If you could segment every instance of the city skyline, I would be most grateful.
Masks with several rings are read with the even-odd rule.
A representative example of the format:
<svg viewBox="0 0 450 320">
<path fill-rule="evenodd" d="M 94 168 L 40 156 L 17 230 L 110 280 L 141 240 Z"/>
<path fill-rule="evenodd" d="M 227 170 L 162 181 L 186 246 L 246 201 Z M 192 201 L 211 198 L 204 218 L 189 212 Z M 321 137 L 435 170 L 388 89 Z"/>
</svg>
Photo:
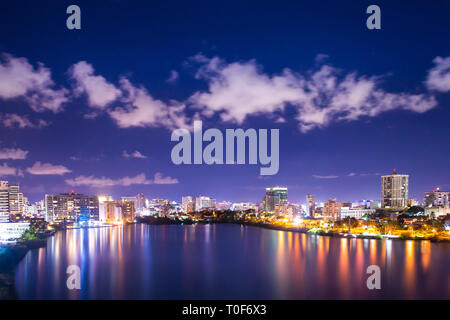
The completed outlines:
<svg viewBox="0 0 450 320">
<path fill-rule="evenodd" d="M 82 2 L 83 26 L 76 34 L 59 25 L 65 21 L 65 4 L 51 6 L 39 16 L 19 12 L 21 7 L 9 2 L 0 14 L 3 34 L 0 52 L 4 54 L 0 60 L 0 178 L 20 184 L 22 192 L 33 202 L 40 200 L 47 194 L 75 191 L 86 194 L 108 194 L 117 198 L 142 192 L 152 198 L 180 199 L 186 194 L 207 194 L 218 200 L 261 202 L 263 189 L 268 186 L 287 186 L 293 202 L 303 202 L 307 193 L 323 201 L 332 196 L 342 200 L 380 199 L 380 178 L 394 169 L 410 175 L 409 198 L 420 199 L 433 188 L 449 189 L 448 150 L 429 141 L 448 141 L 450 52 L 446 22 L 445 11 L 414 2 L 400 18 L 389 13 L 400 9 L 398 4 L 384 4 L 383 29 L 372 32 L 360 26 L 364 22 L 365 4 L 325 12 L 319 5 L 309 3 L 307 12 L 302 4 L 288 3 L 274 11 L 271 4 L 238 4 L 224 4 L 227 19 L 205 15 L 212 9 L 206 4 L 197 10 L 186 6 L 173 24 L 167 22 L 174 12 L 164 4 L 126 4 L 119 2 L 107 9 L 101 5 Z M 276 176 L 259 176 L 259 165 L 177 166 L 170 161 L 170 152 L 175 143 L 170 141 L 171 130 L 184 125 L 191 126 L 196 115 L 201 118 L 205 129 L 250 128 L 280 129 L 280 169 Z M 314 101 L 308 110 L 300 106 L 306 103 L 302 94 L 306 85 L 326 96 L 326 100 Z M 19 90 L 9 91 L 5 78 L 18 84 Z M 418 26 L 409 22 L 420 16 L 426 21 Z M 377 103 L 360 103 L 367 95 Z M 239 99 L 240 87 L 247 95 L 243 101 Z M 235 82 L 235 73 L 244 76 L 242 82 Z M 30 12 L 38 10 L 39 4 L 30 4 Z M 121 17 L 135 17 L 123 25 Z M 258 13 L 249 18 L 248 10 Z M 324 18 L 318 21 L 312 12 Z M 26 35 L 26 43 L 17 40 Z M 62 12 L 61 20 L 55 19 Z"/>
</svg>

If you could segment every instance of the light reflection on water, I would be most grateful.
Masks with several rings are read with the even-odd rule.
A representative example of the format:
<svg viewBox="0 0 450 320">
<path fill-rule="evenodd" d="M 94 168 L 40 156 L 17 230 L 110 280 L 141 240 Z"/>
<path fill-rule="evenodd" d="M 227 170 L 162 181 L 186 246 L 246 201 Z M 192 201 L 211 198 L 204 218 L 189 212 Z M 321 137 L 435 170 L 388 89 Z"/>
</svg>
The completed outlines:
<svg viewBox="0 0 450 320">
<path fill-rule="evenodd" d="M 369 240 L 325 237 L 234 225 L 159 226 L 135 225 L 122 227 L 78 229 L 59 232 L 47 241 L 47 247 L 30 251 L 16 270 L 16 289 L 20 298 L 25 299 L 363 299 L 367 298 L 402 299 L 450 298 L 450 245 L 421 241 Z M 381 267 L 381 290 L 368 290 L 366 286 L 366 269 L 371 263 Z M 81 290 L 68 290 L 66 286 L 66 267 L 74 264 L 81 267 Z"/>
</svg>

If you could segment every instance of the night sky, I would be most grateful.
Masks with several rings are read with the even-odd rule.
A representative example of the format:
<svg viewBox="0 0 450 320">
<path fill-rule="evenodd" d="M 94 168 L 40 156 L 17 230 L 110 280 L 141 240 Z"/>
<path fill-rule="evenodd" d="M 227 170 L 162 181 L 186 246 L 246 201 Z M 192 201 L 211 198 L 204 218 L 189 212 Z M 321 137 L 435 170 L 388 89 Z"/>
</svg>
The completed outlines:
<svg viewBox="0 0 450 320">
<path fill-rule="evenodd" d="M 2 1 L 0 16 L 0 177 L 19 184 L 31 201 L 41 200 L 45 194 L 71 191 L 93 194 L 107 194 L 116 197 L 143 193 L 150 198 L 160 197 L 181 201 L 181 195 L 208 195 L 219 200 L 260 202 L 266 186 L 288 186 L 290 202 L 305 202 L 305 193 L 313 193 L 321 201 L 335 196 L 339 200 L 380 199 L 380 176 L 393 170 L 410 175 L 410 198 L 422 199 L 423 193 L 437 187 L 450 190 L 449 159 L 450 113 L 450 3 L 445 1 L 326 1 L 37 1 Z M 169 154 L 175 143 L 170 140 L 172 129 L 191 126 L 193 119 L 202 119 L 204 128 L 280 129 L 280 170 L 276 176 L 259 176 L 260 165 L 173 165 Z M 81 7 L 81 30 L 67 30 L 66 7 L 75 3 Z M 366 9 L 372 3 L 381 7 L 381 30 L 367 30 Z"/>
</svg>

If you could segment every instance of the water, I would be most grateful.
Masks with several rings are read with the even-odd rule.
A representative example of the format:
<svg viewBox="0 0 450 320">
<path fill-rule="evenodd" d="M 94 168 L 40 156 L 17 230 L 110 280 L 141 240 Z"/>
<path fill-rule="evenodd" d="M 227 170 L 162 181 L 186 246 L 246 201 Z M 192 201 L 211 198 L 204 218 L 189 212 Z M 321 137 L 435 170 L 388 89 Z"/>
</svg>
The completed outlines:
<svg viewBox="0 0 450 320">
<path fill-rule="evenodd" d="M 235 225 L 151 226 L 138 224 L 122 227 L 82 229 L 63 231 L 48 239 L 47 247 L 31 250 L 18 266 L 16 274 L 16 289 L 20 299 L 367 299 L 381 298 L 386 299 L 450 299 L 450 244 L 412 241 L 350 239 L 326 237 Z M 366 284 L 368 265 L 378 264 L 381 269 L 381 290 L 368 290 Z M 67 277 L 66 270 L 69 265 L 79 265 L 81 269 L 81 290 L 68 290 L 66 284 Z"/>
</svg>

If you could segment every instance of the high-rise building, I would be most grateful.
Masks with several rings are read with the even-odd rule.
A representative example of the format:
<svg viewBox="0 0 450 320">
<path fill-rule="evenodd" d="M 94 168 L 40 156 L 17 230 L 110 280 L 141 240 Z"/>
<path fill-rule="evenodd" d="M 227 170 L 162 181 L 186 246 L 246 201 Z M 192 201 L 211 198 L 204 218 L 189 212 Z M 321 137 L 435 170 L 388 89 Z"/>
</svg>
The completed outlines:
<svg viewBox="0 0 450 320">
<path fill-rule="evenodd" d="M 20 188 L 18 184 L 13 184 L 15 185 L 9 185 L 9 208 L 10 214 L 22 214 L 23 212 L 23 195 L 24 194 L 20 193 Z"/>
<path fill-rule="evenodd" d="M 143 193 L 141 193 L 136 196 L 135 205 L 135 211 L 137 212 L 141 212 L 145 210 L 146 208 L 147 199 Z"/>
<path fill-rule="evenodd" d="M 450 201 L 450 192 L 446 191 L 441 191 L 440 188 L 436 188 L 436 189 L 430 192 L 425 193 L 424 202 L 424 206 L 427 207 L 434 207 L 447 206 L 450 204 L 449 199 Z"/>
<path fill-rule="evenodd" d="M 391 175 L 386 175 L 381 177 L 382 179 L 381 183 L 382 185 L 382 195 L 381 204 L 383 208 L 400 208 L 407 207 L 408 203 L 408 185 L 409 175 L 402 174 L 398 174 L 395 169 L 394 169 Z"/>
<path fill-rule="evenodd" d="M 182 202 L 181 207 L 183 212 L 188 213 L 190 213 L 194 211 L 195 210 L 195 206 L 194 199 L 192 196 L 183 196 L 182 198 Z"/>
<path fill-rule="evenodd" d="M 288 203 L 288 197 L 287 195 L 288 189 L 284 187 L 280 187 L 278 186 L 276 187 L 266 188 L 266 194 L 263 200 L 264 206 L 264 210 L 266 214 L 274 214 L 275 210 L 275 206 L 278 204 L 283 205 L 287 205 Z"/>
<path fill-rule="evenodd" d="M 101 222 L 116 223 L 129 222 L 133 222 L 135 217 L 135 213 L 134 202 L 130 201 L 123 200 L 121 201 L 104 201 L 99 204 L 99 214 Z"/>
<path fill-rule="evenodd" d="M 216 205 L 216 200 L 206 196 L 199 196 L 195 198 L 195 211 L 199 211 L 207 209 L 215 209 Z"/>
<path fill-rule="evenodd" d="M 310 217 L 314 217 L 315 205 L 315 196 L 311 194 L 307 194 L 306 196 L 306 200 L 307 212 Z"/>
<path fill-rule="evenodd" d="M 237 209 L 235 205 L 239 205 L 237 204 L 233 204 L 232 202 L 228 201 L 221 201 L 223 202 L 216 203 L 216 208 L 219 210 L 231 210 L 237 211 L 240 209 Z"/>
<path fill-rule="evenodd" d="M 70 221 L 76 221 L 99 220 L 99 198 L 96 196 L 84 195 L 73 192 L 69 193 L 56 195 L 45 195 L 46 215 L 46 222 L 54 222 L 63 220 Z"/>
<path fill-rule="evenodd" d="M 9 188 L 8 181 L 0 181 L 0 222 L 8 222 L 9 220 Z"/>
<path fill-rule="evenodd" d="M 331 198 L 326 202 L 324 203 L 323 212 L 323 218 L 326 219 L 335 220 L 339 220 L 341 216 L 341 212 L 342 204 L 343 203 L 337 202 L 336 198 L 332 199 Z"/>
</svg>

